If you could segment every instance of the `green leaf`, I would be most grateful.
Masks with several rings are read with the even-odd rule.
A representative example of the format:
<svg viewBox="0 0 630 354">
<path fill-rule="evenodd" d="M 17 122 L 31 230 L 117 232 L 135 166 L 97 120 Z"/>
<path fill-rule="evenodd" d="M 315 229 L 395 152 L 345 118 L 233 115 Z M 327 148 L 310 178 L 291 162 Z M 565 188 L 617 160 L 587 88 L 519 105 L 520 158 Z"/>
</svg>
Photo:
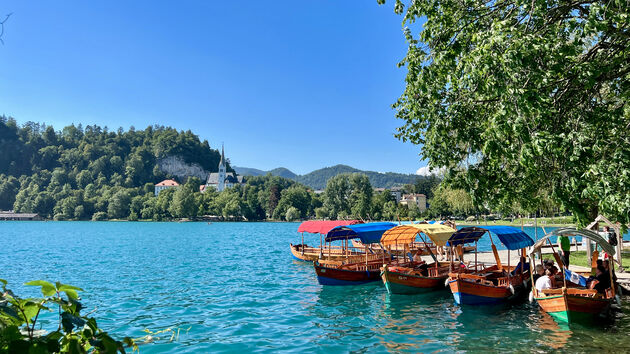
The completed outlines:
<svg viewBox="0 0 630 354">
<path fill-rule="evenodd" d="M 62 291 L 68 296 L 68 298 L 75 300 L 78 299 L 78 293 L 74 290 L 70 289 L 66 289 Z"/>
<path fill-rule="evenodd" d="M 34 280 L 36 281 L 32 281 L 25 283 L 25 285 L 30 286 L 40 286 L 43 295 L 48 297 L 54 295 L 56 292 L 55 287 L 52 283 L 42 280 Z"/>
<path fill-rule="evenodd" d="M 83 289 L 81 288 L 66 284 L 63 284 L 57 283 L 57 288 L 59 291 L 72 290 L 79 291 L 83 291 Z"/>
</svg>

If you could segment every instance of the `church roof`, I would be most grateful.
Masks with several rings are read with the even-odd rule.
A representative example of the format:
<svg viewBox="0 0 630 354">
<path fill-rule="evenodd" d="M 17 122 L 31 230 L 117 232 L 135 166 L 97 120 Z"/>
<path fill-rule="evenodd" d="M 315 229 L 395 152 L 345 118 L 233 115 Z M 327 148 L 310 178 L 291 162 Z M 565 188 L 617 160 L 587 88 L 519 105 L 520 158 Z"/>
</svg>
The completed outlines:
<svg viewBox="0 0 630 354">
<path fill-rule="evenodd" d="M 219 163 L 219 167 L 224 166 L 225 166 L 224 150 L 223 143 L 222 145 L 221 158 Z"/>
<path fill-rule="evenodd" d="M 225 183 L 243 183 L 243 177 L 241 176 L 237 176 L 232 172 L 227 172 L 225 175 Z M 219 174 L 217 173 L 210 173 L 208 176 L 207 180 L 207 184 L 218 184 L 218 178 Z"/>
</svg>

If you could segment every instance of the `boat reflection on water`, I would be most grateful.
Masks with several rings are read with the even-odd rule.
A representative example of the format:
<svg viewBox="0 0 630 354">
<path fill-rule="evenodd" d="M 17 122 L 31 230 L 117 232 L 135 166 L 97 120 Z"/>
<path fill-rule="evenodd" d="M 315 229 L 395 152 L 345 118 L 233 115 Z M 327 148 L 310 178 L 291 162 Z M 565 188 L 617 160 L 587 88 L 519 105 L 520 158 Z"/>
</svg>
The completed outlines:
<svg viewBox="0 0 630 354">
<path fill-rule="evenodd" d="M 385 323 L 375 329 L 381 337 L 381 344 L 390 351 L 397 352 L 401 351 L 426 352 L 452 350 L 452 333 L 443 330 L 443 328 L 452 326 L 451 322 L 442 319 L 452 306 L 452 299 L 447 291 L 437 291 L 423 294 L 411 295 L 383 294 L 382 299 L 383 303 L 379 309 L 378 317 Z M 437 317 L 441 320 L 436 321 Z"/>
<path fill-rule="evenodd" d="M 556 322 L 549 314 L 542 312 L 538 321 L 534 323 L 542 333 L 538 340 L 538 343 L 556 350 L 564 348 L 568 343 L 573 333 L 568 324 Z"/>
</svg>

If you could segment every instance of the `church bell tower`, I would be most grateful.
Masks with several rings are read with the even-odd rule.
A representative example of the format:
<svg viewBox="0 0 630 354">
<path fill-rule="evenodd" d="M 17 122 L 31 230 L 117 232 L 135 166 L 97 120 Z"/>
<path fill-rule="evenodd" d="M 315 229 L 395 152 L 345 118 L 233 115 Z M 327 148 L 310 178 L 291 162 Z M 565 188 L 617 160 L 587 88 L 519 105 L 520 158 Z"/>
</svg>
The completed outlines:
<svg viewBox="0 0 630 354">
<path fill-rule="evenodd" d="M 226 166 L 224 154 L 224 147 L 222 143 L 221 159 L 219 163 L 218 172 L 218 182 L 217 189 L 219 192 L 225 190 Z"/>
</svg>

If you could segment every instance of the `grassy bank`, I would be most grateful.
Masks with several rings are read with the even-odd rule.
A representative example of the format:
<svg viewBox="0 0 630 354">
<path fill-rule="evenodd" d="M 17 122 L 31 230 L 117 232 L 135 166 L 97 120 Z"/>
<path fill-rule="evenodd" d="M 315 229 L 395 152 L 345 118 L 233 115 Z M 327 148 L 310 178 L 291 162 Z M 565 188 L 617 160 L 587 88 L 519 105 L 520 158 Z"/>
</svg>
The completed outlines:
<svg viewBox="0 0 630 354">
<path fill-rule="evenodd" d="M 570 265 L 582 266 L 590 269 L 591 265 L 590 259 L 587 259 L 586 251 L 575 251 L 570 253 Z M 624 267 L 630 263 L 630 252 L 622 252 L 622 264 L 624 264 Z M 543 259 L 550 259 L 555 260 L 552 254 L 543 254 Z"/>
</svg>

